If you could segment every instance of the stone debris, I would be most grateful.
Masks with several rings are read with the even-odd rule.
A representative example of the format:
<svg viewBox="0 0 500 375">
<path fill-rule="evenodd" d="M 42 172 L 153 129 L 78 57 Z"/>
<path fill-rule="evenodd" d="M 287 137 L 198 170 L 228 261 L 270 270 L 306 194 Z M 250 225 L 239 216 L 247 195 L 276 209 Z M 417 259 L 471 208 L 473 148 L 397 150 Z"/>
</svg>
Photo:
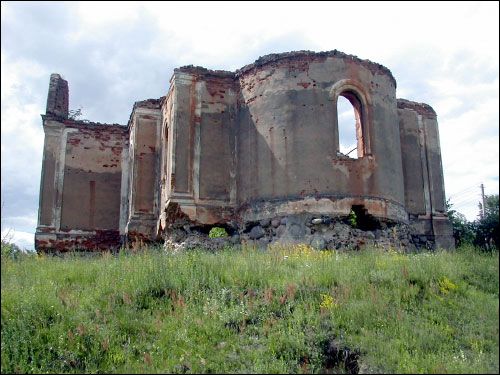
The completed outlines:
<svg viewBox="0 0 500 375">
<path fill-rule="evenodd" d="M 373 230 L 364 230 L 352 227 L 346 222 L 346 218 L 336 217 L 328 217 L 328 224 L 323 224 L 312 229 L 306 234 L 306 224 L 312 220 L 309 214 L 302 214 L 282 217 L 278 217 L 271 219 L 280 222 L 284 217 L 287 224 L 281 224 L 276 228 L 271 226 L 265 229 L 261 226 L 260 222 L 254 223 L 247 223 L 247 227 L 240 230 L 236 229 L 232 235 L 226 238 L 209 238 L 207 234 L 194 227 L 188 229 L 180 228 L 170 233 L 164 247 L 171 250 L 204 248 L 210 251 L 216 251 L 222 249 L 226 246 L 242 245 L 253 246 L 265 249 L 270 243 L 293 244 L 305 243 L 317 250 L 360 250 L 366 247 L 374 247 L 384 249 L 394 249 L 404 248 L 408 251 L 416 251 L 426 249 L 431 250 L 435 248 L 430 238 L 416 234 L 414 230 L 410 225 L 406 224 L 388 222 L 380 223 L 381 228 Z"/>
</svg>

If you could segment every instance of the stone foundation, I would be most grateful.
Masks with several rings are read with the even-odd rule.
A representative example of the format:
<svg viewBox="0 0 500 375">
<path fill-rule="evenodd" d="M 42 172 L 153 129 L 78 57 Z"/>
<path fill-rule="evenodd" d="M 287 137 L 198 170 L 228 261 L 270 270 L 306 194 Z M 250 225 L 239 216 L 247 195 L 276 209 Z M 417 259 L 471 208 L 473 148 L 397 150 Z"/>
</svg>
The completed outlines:
<svg viewBox="0 0 500 375">
<path fill-rule="evenodd" d="M 55 233 L 47 232 L 48 233 L 36 232 L 35 245 L 38 252 L 53 253 L 62 253 L 72 251 L 115 251 L 119 250 L 122 244 L 122 239 L 118 231 L 114 230 L 105 230 L 83 231 L 71 230 L 73 231 Z"/>
<path fill-rule="evenodd" d="M 349 217 L 305 214 L 282 216 L 247 223 L 240 225 L 232 224 L 224 226 L 228 235 L 227 237 L 209 238 L 209 230 L 216 226 L 208 226 L 198 225 L 185 220 L 172 223 L 165 235 L 165 248 L 169 250 L 189 250 L 201 248 L 211 251 L 216 251 L 228 246 L 236 246 L 241 245 L 265 249 L 271 244 L 277 243 L 285 245 L 306 244 L 317 250 L 334 250 L 338 251 L 351 250 L 355 251 L 367 247 L 371 247 L 387 249 L 392 248 L 405 249 L 405 251 L 414 251 L 426 249 L 433 250 L 437 246 L 433 237 L 420 234 L 409 224 L 399 223 L 388 221 L 378 221 L 373 218 L 371 222 L 360 223 L 355 226 L 351 225 Z"/>
</svg>

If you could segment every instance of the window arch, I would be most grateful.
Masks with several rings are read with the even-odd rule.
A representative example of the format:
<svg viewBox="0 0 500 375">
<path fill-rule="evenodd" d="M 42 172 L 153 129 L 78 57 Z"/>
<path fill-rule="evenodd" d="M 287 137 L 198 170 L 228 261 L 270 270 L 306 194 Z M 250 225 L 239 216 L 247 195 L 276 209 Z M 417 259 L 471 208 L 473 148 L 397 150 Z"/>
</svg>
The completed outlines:
<svg viewBox="0 0 500 375">
<path fill-rule="evenodd" d="M 359 101 L 355 96 L 350 93 L 342 93 L 338 98 L 337 102 L 338 134 L 339 139 L 338 148 L 339 155 L 344 155 L 353 158 L 359 158 L 359 152 L 363 146 L 359 144 L 362 139 L 362 135 L 359 131 L 361 126 L 361 116 L 360 112 L 361 108 Z"/>
<path fill-rule="evenodd" d="M 360 158 L 371 154 L 370 145 L 370 122 L 369 109 L 371 102 L 370 98 L 359 83 L 352 80 L 348 79 L 337 82 L 333 87 L 330 93 L 330 97 L 333 102 L 335 110 L 334 123 L 335 129 L 334 133 L 335 135 L 336 155 L 339 157 Z M 347 125 L 347 129 L 345 129 L 346 122 L 344 117 L 350 114 L 352 120 Z"/>
</svg>

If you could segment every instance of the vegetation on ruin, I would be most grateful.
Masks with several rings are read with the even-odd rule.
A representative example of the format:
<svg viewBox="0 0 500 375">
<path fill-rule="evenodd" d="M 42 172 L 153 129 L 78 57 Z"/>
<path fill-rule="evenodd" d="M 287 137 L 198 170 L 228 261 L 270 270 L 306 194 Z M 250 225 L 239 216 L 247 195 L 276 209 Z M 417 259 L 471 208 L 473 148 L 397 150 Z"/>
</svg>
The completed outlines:
<svg viewBox="0 0 500 375">
<path fill-rule="evenodd" d="M 228 237 L 228 234 L 225 228 L 219 227 L 212 227 L 209 233 L 209 238 L 217 238 Z"/>
<path fill-rule="evenodd" d="M 25 255 L 16 258 L 2 254 L 1 275 L 1 373 L 82 373 L 101 372 L 162 373 L 308 373 L 348 371 L 414 373 L 499 373 L 499 273 L 498 252 L 481 252 L 471 247 L 463 247 L 454 252 L 408 254 L 374 249 L 355 253 L 320 252 L 303 245 L 292 247 L 274 247 L 268 251 L 249 249 L 228 249 L 215 254 L 201 251 L 167 253 L 158 248 L 92 256 L 69 255 L 64 257 Z"/>
</svg>

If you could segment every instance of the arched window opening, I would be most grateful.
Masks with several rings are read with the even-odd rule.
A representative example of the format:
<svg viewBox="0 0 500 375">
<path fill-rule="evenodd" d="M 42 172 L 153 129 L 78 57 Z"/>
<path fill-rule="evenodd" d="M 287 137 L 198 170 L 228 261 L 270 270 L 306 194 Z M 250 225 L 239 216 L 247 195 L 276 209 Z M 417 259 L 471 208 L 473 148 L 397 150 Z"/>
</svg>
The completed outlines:
<svg viewBox="0 0 500 375">
<path fill-rule="evenodd" d="M 355 159 L 364 156 L 363 134 L 362 123 L 362 107 L 361 102 L 354 92 L 347 91 L 340 94 L 337 101 L 337 118 L 339 141 L 337 152 L 339 157 L 347 157 Z"/>
</svg>

